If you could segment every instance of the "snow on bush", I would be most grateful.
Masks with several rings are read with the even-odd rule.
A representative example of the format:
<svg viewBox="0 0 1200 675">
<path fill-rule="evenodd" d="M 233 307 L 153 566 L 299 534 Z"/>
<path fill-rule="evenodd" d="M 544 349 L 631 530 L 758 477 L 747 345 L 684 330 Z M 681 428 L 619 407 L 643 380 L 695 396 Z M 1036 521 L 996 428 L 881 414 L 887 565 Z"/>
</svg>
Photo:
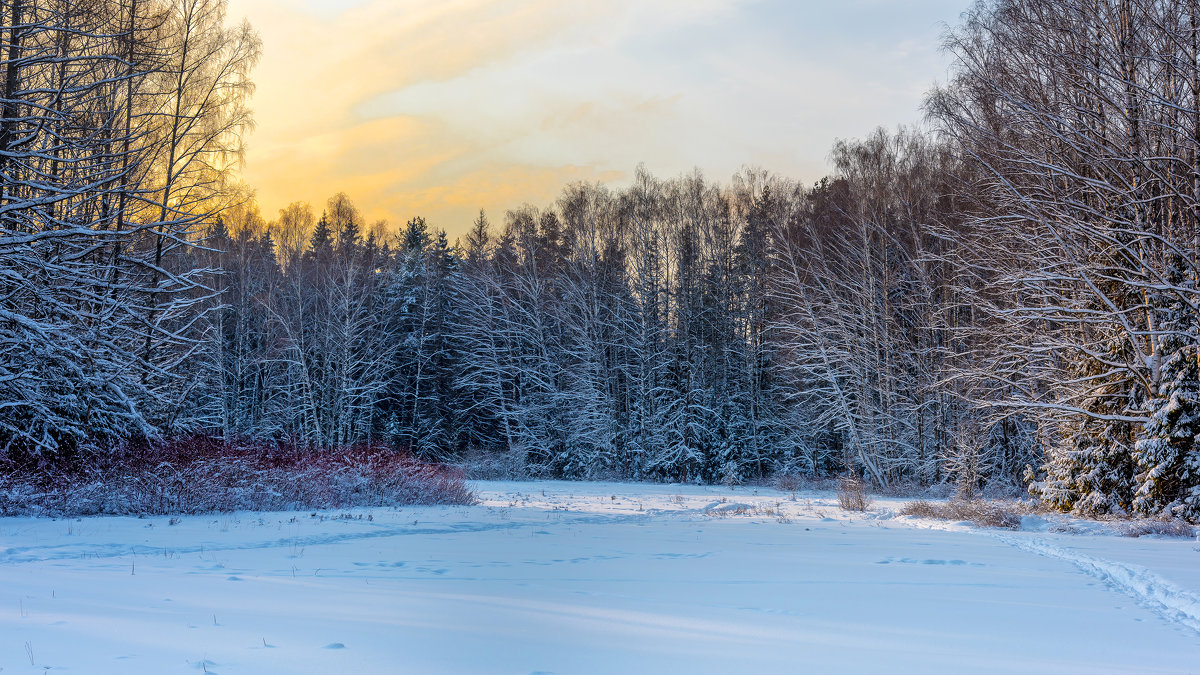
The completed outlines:
<svg viewBox="0 0 1200 675">
<path fill-rule="evenodd" d="M 1120 524 L 1116 529 L 1122 535 L 1135 538 L 1145 536 L 1182 537 L 1189 538 L 1197 536 L 1197 528 L 1180 519 L 1142 519 Z"/>
<path fill-rule="evenodd" d="M 156 445 L 88 451 L 69 458 L 38 457 L 22 463 L 0 456 L 0 515 L 47 515 L 52 516 L 162 514 L 246 510 L 290 510 L 412 504 L 470 504 L 475 500 L 460 471 L 417 461 L 407 453 L 380 446 L 360 446 L 315 450 L 256 442 L 229 443 L 203 436 L 192 436 Z"/>
<path fill-rule="evenodd" d="M 968 521 L 979 526 L 1012 529 L 1020 529 L 1021 517 L 1016 511 L 1001 503 L 982 499 L 954 499 L 944 503 L 924 501 L 916 501 L 905 505 L 900 514 L 904 515 L 943 520 Z"/>
</svg>

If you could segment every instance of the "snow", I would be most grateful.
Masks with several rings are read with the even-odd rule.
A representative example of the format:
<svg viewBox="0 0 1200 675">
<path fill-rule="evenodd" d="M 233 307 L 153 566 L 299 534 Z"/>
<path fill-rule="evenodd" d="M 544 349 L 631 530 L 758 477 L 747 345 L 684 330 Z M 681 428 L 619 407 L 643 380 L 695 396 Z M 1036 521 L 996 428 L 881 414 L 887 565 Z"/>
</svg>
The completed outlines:
<svg viewBox="0 0 1200 675">
<path fill-rule="evenodd" d="M 878 498 L 868 514 L 844 512 L 831 494 L 782 493 L 771 489 L 611 483 L 479 482 L 480 506 L 285 513 L 245 513 L 169 518 L 0 519 L 0 673 L 325 673 L 898 672 L 1194 673 L 1200 649 L 1200 553 L 1195 540 L 1116 537 L 1102 525 L 1076 521 L 1071 534 L 1042 518 L 1029 518 L 1018 533 L 897 516 L 902 501 Z"/>
</svg>

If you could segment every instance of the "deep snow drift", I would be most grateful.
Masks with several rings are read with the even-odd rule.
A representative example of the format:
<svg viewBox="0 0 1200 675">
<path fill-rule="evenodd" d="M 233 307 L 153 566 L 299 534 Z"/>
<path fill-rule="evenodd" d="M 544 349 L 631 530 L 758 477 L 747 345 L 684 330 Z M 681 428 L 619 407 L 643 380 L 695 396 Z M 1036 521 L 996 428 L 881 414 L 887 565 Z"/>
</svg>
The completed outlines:
<svg viewBox="0 0 1200 675">
<path fill-rule="evenodd" d="M 344 512 L 246 513 L 181 518 L 0 519 L 0 673 L 161 673 L 716 672 L 1197 672 L 1200 650 L 1200 546 L 1191 540 L 1120 538 L 1094 526 L 1083 534 L 1056 532 L 1052 522 L 1027 518 L 1028 531 L 1004 532 L 898 517 L 899 500 L 878 500 L 867 515 L 840 511 L 833 495 L 783 493 L 768 489 L 601 483 L 480 482 L 480 506 L 353 510 Z"/>
</svg>

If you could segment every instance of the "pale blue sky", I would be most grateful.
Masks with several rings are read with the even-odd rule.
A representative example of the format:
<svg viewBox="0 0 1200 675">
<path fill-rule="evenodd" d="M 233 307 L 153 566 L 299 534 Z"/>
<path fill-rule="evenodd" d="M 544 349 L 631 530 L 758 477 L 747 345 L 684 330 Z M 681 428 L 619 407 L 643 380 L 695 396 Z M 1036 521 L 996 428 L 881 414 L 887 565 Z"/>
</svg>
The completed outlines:
<svg viewBox="0 0 1200 675">
<path fill-rule="evenodd" d="M 418 213 L 457 235 L 481 206 L 496 216 L 524 202 L 546 204 L 572 179 L 623 183 L 639 162 L 667 177 L 698 167 L 722 181 L 747 164 L 812 182 L 826 172 L 828 151 L 835 139 L 863 136 L 876 127 L 918 122 L 923 92 L 945 76 L 948 60 L 937 48 L 945 24 L 955 24 L 967 0 L 806 2 L 779 0 L 607 0 L 603 2 L 564 2 L 556 0 L 230 0 L 231 17 L 247 16 L 264 37 L 265 57 L 256 77 L 258 130 L 251 138 L 245 173 L 269 216 L 290 201 L 322 202 L 332 192 L 347 191 L 371 217 L 400 222 Z"/>
</svg>

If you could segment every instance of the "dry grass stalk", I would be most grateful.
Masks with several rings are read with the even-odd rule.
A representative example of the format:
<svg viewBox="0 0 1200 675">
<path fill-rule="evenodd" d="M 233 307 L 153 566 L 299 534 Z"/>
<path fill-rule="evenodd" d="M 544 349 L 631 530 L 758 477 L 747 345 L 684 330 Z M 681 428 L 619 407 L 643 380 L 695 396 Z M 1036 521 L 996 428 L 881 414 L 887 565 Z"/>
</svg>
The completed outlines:
<svg viewBox="0 0 1200 675">
<path fill-rule="evenodd" d="M 855 476 L 847 476 L 839 479 L 837 487 L 837 493 L 839 504 L 844 510 L 864 512 L 870 507 L 871 501 L 866 492 L 866 485 L 863 480 Z"/>
</svg>

